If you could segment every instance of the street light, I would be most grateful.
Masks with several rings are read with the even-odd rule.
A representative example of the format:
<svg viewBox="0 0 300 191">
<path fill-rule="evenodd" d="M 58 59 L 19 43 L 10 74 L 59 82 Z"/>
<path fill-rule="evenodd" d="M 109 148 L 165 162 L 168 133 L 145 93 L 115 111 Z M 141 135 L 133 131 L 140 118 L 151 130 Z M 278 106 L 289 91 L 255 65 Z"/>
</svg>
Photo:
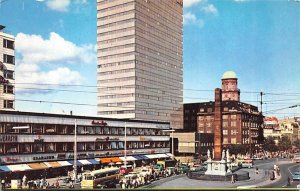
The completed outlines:
<svg viewBox="0 0 300 191">
<path fill-rule="evenodd" d="M 173 156 L 172 157 L 173 159 L 175 155 L 174 154 L 174 131 L 176 130 L 172 129 L 168 129 L 170 130 L 164 130 L 162 131 L 168 132 L 172 132 L 171 138 L 172 142 L 172 146 L 171 144 L 172 147 L 172 151 L 171 149 L 172 153 Z"/>
<path fill-rule="evenodd" d="M 124 159 L 125 159 L 124 163 L 125 165 L 125 169 L 127 169 L 127 158 L 126 160 L 127 154 L 127 124 L 125 120 L 125 127 L 124 142 Z"/>
<path fill-rule="evenodd" d="M 74 141 L 74 162 L 73 169 L 74 173 L 73 171 L 74 181 L 74 185 L 76 184 L 77 172 L 77 119 L 75 119 L 75 123 L 74 126 L 75 124 Z"/>
</svg>

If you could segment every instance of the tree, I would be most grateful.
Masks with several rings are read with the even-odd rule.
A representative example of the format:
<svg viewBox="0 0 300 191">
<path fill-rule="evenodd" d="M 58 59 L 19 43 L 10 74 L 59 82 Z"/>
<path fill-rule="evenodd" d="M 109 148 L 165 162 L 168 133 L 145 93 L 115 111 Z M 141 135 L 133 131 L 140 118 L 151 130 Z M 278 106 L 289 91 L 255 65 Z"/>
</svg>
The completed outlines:
<svg viewBox="0 0 300 191">
<path fill-rule="evenodd" d="M 231 154 L 236 154 L 234 155 L 241 154 L 246 154 L 248 151 L 249 150 L 247 145 L 237 144 L 234 144 L 230 145 L 226 148 L 229 149 Z"/>
<path fill-rule="evenodd" d="M 273 152 L 278 151 L 278 146 L 276 145 L 274 137 L 267 137 L 267 139 L 266 137 L 262 146 L 262 148 L 266 151 Z"/>
<path fill-rule="evenodd" d="M 278 146 L 279 150 L 284 151 L 285 151 L 292 148 L 292 145 L 290 140 L 287 136 L 283 136 L 279 141 Z"/>
</svg>

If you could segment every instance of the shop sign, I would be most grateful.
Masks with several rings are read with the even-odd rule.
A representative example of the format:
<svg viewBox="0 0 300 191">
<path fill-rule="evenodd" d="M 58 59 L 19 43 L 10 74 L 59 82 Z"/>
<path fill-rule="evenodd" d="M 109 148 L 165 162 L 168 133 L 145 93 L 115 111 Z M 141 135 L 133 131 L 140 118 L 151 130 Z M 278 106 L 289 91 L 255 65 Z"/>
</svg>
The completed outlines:
<svg viewBox="0 0 300 191">
<path fill-rule="evenodd" d="M 66 158 L 66 154 L 58 154 L 57 159 L 65 159 Z"/>
<path fill-rule="evenodd" d="M 104 121 L 100 121 L 92 120 L 91 124 L 96 125 L 101 125 L 105 126 L 108 124 Z"/>
<path fill-rule="evenodd" d="M 17 142 L 17 135 L 0 135 L 0 142 Z"/>
<path fill-rule="evenodd" d="M 96 138 L 96 141 L 107 141 L 111 140 L 111 141 L 115 140 L 119 140 L 119 138 L 114 138 L 116 137 L 110 138 L 111 137 L 107 137 L 105 138 Z"/>
<path fill-rule="evenodd" d="M 55 159 L 55 156 L 35 156 L 34 155 L 33 160 L 44 160 Z"/>
<path fill-rule="evenodd" d="M 18 158 L 7 157 L 4 159 L 7 163 L 14 162 L 18 162 L 21 160 Z"/>
</svg>

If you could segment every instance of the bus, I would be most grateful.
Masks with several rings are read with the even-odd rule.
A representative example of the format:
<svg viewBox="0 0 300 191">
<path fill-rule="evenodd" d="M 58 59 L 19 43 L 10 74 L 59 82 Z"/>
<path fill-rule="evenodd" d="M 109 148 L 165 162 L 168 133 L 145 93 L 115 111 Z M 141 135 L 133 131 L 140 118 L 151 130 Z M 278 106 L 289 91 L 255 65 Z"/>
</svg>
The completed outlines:
<svg viewBox="0 0 300 191">
<path fill-rule="evenodd" d="M 120 175 L 119 172 L 119 168 L 115 167 L 113 167 L 109 168 L 101 169 L 89 172 L 86 172 L 82 174 L 81 188 L 115 188 L 117 183 L 119 182 Z"/>
</svg>

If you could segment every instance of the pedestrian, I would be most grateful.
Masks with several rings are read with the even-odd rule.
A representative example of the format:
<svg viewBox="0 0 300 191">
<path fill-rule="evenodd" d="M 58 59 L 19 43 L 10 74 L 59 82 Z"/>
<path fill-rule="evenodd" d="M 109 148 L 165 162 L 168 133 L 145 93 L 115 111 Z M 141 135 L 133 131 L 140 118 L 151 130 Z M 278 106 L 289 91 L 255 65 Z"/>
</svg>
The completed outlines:
<svg viewBox="0 0 300 191">
<path fill-rule="evenodd" d="M 231 182 L 232 184 L 235 183 L 235 178 L 233 173 L 231 177 Z"/>
<path fill-rule="evenodd" d="M 290 177 L 288 177 L 287 182 L 287 186 L 290 186 L 291 185 L 291 181 Z"/>
<path fill-rule="evenodd" d="M 57 178 L 55 185 L 56 188 L 59 188 L 59 182 Z"/>
<path fill-rule="evenodd" d="M 1 189 L 4 190 L 5 188 L 5 181 L 4 177 L 1 181 Z"/>
</svg>

